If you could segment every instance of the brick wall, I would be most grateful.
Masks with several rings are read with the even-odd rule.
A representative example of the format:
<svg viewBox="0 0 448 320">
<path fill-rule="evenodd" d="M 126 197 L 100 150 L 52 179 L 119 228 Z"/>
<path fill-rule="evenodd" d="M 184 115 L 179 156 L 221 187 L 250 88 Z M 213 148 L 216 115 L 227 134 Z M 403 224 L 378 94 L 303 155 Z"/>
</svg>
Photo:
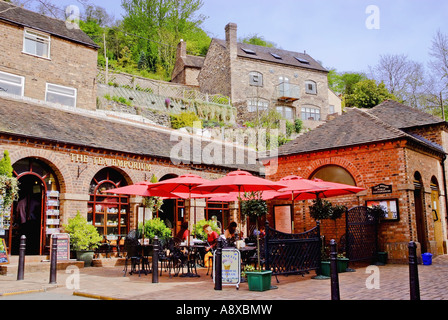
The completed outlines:
<svg viewBox="0 0 448 320">
<path fill-rule="evenodd" d="M 0 37 L 2 40 L 0 43 L 0 71 L 6 72 L 25 77 L 25 96 L 35 99 L 45 100 L 46 84 L 47 82 L 58 85 L 71 87 L 77 89 L 77 107 L 94 110 L 96 107 L 96 100 L 97 50 L 72 42 L 51 36 L 51 48 L 50 59 L 37 57 L 23 53 L 23 46 L 24 28 L 14 26 L 0 22 Z"/>
<path fill-rule="evenodd" d="M 407 244 L 411 241 L 417 241 L 416 224 L 413 193 L 414 189 L 413 180 L 415 171 L 419 171 L 423 178 L 425 194 L 425 207 L 426 225 L 430 249 L 434 252 L 435 248 L 434 230 L 431 209 L 428 205 L 430 201 L 430 181 L 435 176 L 441 185 L 443 180 L 440 158 L 434 155 L 422 151 L 413 146 L 408 145 L 403 141 L 390 142 L 373 144 L 327 151 L 308 153 L 309 154 L 285 156 L 278 159 L 278 169 L 268 173 L 268 179 L 275 181 L 289 175 L 297 175 L 308 179 L 320 168 L 327 165 L 336 165 L 345 168 L 354 178 L 356 185 L 368 189 L 356 196 L 335 197 L 328 200 L 334 204 L 343 204 L 349 208 L 360 205 L 365 205 L 365 200 L 390 199 L 398 199 L 400 220 L 396 222 L 384 222 L 380 224 L 379 233 L 379 242 L 380 250 L 388 252 L 391 259 L 397 261 L 405 261 L 407 257 Z M 295 203 L 295 232 L 302 232 L 312 228 L 317 224 L 309 215 L 309 206 L 313 203 L 309 200 Z M 335 222 L 325 220 L 322 224 L 322 233 L 329 240 L 334 238 L 339 242 L 341 237 L 345 232 L 345 216 Z M 392 194 L 382 195 L 373 195 L 371 188 L 381 183 L 392 185 Z M 440 197 L 440 203 L 444 208 L 444 197 Z M 277 200 L 270 205 L 277 204 Z"/>
</svg>

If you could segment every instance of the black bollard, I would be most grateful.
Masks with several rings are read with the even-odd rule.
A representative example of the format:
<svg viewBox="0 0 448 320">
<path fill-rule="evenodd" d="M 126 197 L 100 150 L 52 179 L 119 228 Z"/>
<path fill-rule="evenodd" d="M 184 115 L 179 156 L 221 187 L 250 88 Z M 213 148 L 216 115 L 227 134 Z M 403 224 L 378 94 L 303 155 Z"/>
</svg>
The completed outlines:
<svg viewBox="0 0 448 320">
<path fill-rule="evenodd" d="M 420 300 L 420 295 L 419 278 L 418 271 L 417 250 L 417 246 L 415 242 L 410 242 L 408 248 L 409 246 L 409 268 L 410 290 L 410 299 L 413 300 Z"/>
<path fill-rule="evenodd" d="M 56 277 L 57 271 L 57 238 L 53 235 L 51 239 L 52 243 L 52 247 L 50 255 L 50 284 L 55 284 L 58 282 L 56 281 L 57 275 Z"/>
<path fill-rule="evenodd" d="M 219 236 L 217 245 L 217 249 L 215 252 L 215 259 L 214 263 L 215 273 L 215 285 L 214 289 L 217 290 L 222 290 L 222 250 L 223 246 L 221 236 L 220 238 Z"/>
<path fill-rule="evenodd" d="M 25 263 L 26 243 L 26 236 L 24 235 L 22 235 L 20 240 L 19 255 L 19 262 L 18 267 L 17 280 L 24 280 L 24 273 Z"/>
<path fill-rule="evenodd" d="M 340 300 L 339 281 L 338 277 L 337 262 L 337 247 L 336 242 L 334 239 L 330 241 L 330 257 L 331 279 L 331 300 Z"/>
<path fill-rule="evenodd" d="M 159 261 L 158 257 L 159 251 L 159 243 L 158 238 L 159 237 L 155 236 L 153 242 L 153 247 L 152 266 L 152 283 L 159 283 L 158 272 L 158 267 Z"/>
</svg>

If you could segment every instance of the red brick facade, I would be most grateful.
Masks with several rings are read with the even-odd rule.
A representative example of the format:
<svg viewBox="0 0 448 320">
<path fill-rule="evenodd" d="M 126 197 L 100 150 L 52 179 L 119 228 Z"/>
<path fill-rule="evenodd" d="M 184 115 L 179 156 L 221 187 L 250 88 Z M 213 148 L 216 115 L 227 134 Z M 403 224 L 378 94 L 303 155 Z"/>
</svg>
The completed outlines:
<svg viewBox="0 0 448 320">
<path fill-rule="evenodd" d="M 413 182 L 415 172 L 419 172 L 423 179 L 425 218 L 425 225 L 430 251 L 436 253 L 430 194 L 430 181 L 435 177 L 439 183 L 439 189 L 443 190 L 443 177 L 440 156 L 426 152 L 408 143 L 404 140 L 368 144 L 319 152 L 315 152 L 279 157 L 278 171 L 267 175 L 269 179 L 276 181 L 288 175 L 296 175 L 306 178 L 311 178 L 318 169 L 328 165 L 334 165 L 342 167 L 347 170 L 354 179 L 357 186 L 367 189 L 356 196 L 346 196 L 329 199 L 333 204 L 343 204 L 349 208 L 360 205 L 365 205 L 366 200 L 389 199 L 398 199 L 399 207 L 399 221 L 389 222 L 381 222 L 379 230 L 379 250 L 387 251 L 391 260 L 402 261 L 407 258 L 407 246 L 410 241 L 418 241 L 417 236 L 413 194 L 414 188 Z M 315 226 L 316 222 L 310 217 L 308 208 L 312 201 L 302 201 L 295 204 L 294 224 L 296 232 L 302 232 Z M 345 216 L 336 221 L 322 221 L 322 234 L 326 236 L 327 240 L 334 239 L 338 241 L 345 233 Z M 372 187 L 381 183 L 392 185 L 392 193 L 385 195 L 372 195 Z M 444 197 L 441 197 L 440 205 L 444 208 Z M 446 251 L 446 243 L 442 244 Z M 271 205 L 278 203 L 274 201 Z"/>
</svg>

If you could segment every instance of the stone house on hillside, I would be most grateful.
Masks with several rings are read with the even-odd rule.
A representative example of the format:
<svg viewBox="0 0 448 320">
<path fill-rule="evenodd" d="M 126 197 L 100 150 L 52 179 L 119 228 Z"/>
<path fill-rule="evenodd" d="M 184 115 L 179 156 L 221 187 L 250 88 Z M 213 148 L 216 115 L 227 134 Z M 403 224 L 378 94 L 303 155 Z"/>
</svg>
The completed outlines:
<svg viewBox="0 0 448 320">
<path fill-rule="evenodd" d="M 0 58 L 0 90 L 11 94 L 69 106 L 93 110 L 96 110 L 96 86 L 98 46 L 83 32 L 78 28 L 68 28 L 64 21 L 51 18 L 0 0 Z"/>
<path fill-rule="evenodd" d="M 204 60 L 199 61 L 202 65 L 197 79 L 201 91 L 210 94 L 222 94 L 230 97 L 234 106 L 238 108 L 238 117 L 240 121 L 251 120 L 258 114 L 265 111 L 269 108 L 274 108 L 288 120 L 293 121 L 297 118 L 304 120 L 305 127 L 313 128 L 325 121 L 330 113 L 334 113 L 330 108 L 328 82 L 328 71 L 308 54 L 241 43 L 237 42 L 237 24 L 229 23 L 226 27 L 226 40 L 212 39 L 208 52 Z M 186 56 L 185 51 L 179 50 L 178 59 L 173 77 L 177 79 Z M 195 80 L 185 78 L 184 84 L 196 84 Z M 340 113 L 341 107 L 340 102 L 332 109 Z M 185 65 L 184 72 L 191 72 L 192 68 Z M 181 41 L 180 48 L 184 45 Z"/>
<path fill-rule="evenodd" d="M 276 181 L 288 175 L 297 175 L 308 179 L 315 178 L 359 186 L 367 189 L 356 195 L 339 197 L 328 199 L 335 204 L 343 204 L 349 208 L 374 204 L 380 204 L 388 209 L 388 216 L 380 222 L 378 236 L 379 250 L 388 252 L 389 258 L 394 261 L 406 262 L 409 241 L 415 241 L 421 253 L 430 252 L 436 255 L 447 254 L 447 226 L 446 151 L 448 147 L 448 128 L 446 122 L 431 115 L 393 101 L 386 101 L 372 109 L 347 108 L 344 114 L 289 143 L 279 148 L 278 157 L 278 165 L 274 167 L 267 164 L 267 175 L 269 179 Z M 316 222 L 310 217 L 308 207 L 312 203 L 296 202 L 293 217 L 295 232 L 302 232 L 315 226 Z M 346 233 L 345 217 L 335 221 L 322 221 L 322 233 L 328 240 L 334 239 L 341 243 Z"/>
</svg>

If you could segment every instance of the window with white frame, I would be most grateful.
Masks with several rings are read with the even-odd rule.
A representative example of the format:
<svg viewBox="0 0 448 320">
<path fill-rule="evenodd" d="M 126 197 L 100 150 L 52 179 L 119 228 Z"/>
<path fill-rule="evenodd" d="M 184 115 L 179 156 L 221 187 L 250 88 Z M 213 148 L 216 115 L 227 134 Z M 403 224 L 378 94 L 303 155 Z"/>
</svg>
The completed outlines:
<svg viewBox="0 0 448 320">
<path fill-rule="evenodd" d="M 13 74 L 2 72 L 0 72 L 0 92 L 4 92 L 10 94 L 19 96 L 23 96 L 24 94 L 24 88 L 25 78 L 21 76 L 18 76 Z"/>
<path fill-rule="evenodd" d="M 268 100 L 263 99 L 259 98 L 251 98 L 253 99 L 248 99 L 247 103 L 248 107 L 248 112 L 257 112 L 258 109 L 259 113 L 261 111 L 265 111 L 268 109 L 269 105 L 269 104 Z"/>
<path fill-rule="evenodd" d="M 294 120 L 295 118 L 295 108 L 287 106 L 277 106 L 276 108 L 277 112 L 281 114 L 286 120 Z"/>
<path fill-rule="evenodd" d="M 23 52 L 29 54 L 45 58 L 50 58 L 50 36 L 40 33 L 25 29 L 24 35 L 24 39 Z"/>
<path fill-rule="evenodd" d="M 308 120 L 319 121 L 321 120 L 321 116 L 320 109 L 311 107 L 302 107 L 301 112 L 301 116 L 302 120 Z"/>
<path fill-rule="evenodd" d="M 74 88 L 68 87 L 47 83 L 46 94 L 46 101 L 63 105 L 67 106 L 76 107 L 77 94 L 77 90 Z"/>
<path fill-rule="evenodd" d="M 259 72 L 250 72 L 249 75 L 250 85 L 253 86 L 257 86 L 262 87 L 263 85 L 263 75 Z"/>
<path fill-rule="evenodd" d="M 316 82 L 309 80 L 307 81 L 305 81 L 305 89 L 307 94 L 317 94 L 317 87 Z"/>
</svg>

